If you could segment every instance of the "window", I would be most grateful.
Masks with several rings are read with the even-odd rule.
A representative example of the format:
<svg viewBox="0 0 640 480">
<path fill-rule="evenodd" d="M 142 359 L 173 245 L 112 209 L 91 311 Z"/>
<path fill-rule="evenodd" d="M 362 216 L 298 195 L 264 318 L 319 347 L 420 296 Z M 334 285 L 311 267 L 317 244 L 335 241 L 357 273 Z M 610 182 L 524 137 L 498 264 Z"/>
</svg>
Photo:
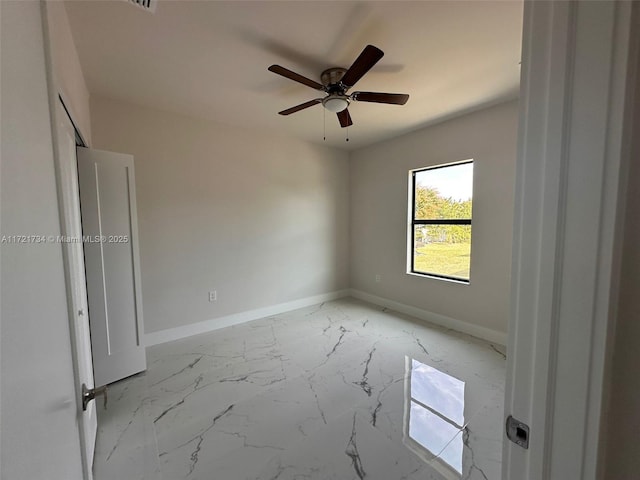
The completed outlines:
<svg viewBox="0 0 640 480">
<path fill-rule="evenodd" d="M 473 176 L 473 160 L 432 167 L 411 171 L 410 182 L 412 189 L 410 237 L 409 268 L 410 273 L 422 274 L 440 278 L 451 279 L 468 283 L 470 279 L 472 200 Z"/>
</svg>

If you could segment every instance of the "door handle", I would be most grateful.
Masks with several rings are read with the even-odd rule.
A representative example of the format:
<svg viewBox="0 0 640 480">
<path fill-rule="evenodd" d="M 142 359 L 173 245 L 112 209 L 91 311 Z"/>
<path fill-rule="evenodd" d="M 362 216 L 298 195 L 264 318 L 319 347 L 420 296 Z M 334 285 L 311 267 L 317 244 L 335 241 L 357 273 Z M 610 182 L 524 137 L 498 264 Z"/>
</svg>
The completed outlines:
<svg viewBox="0 0 640 480">
<path fill-rule="evenodd" d="M 86 411 L 88 403 L 93 400 L 94 400 L 97 395 L 102 395 L 104 400 L 104 408 L 107 409 L 107 386 L 105 385 L 89 389 L 83 382 L 82 387 L 82 399 L 83 411 Z"/>
</svg>

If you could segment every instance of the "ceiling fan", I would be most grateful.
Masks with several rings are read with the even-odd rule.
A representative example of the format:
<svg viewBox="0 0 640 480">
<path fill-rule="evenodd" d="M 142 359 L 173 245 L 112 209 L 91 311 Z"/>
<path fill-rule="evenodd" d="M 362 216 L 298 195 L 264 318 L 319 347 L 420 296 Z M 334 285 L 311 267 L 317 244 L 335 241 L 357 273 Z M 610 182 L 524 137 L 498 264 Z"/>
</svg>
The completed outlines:
<svg viewBox="0 0 640 480">
<path fill-rule="evenodd" d="M 403 105 L 410 99 L 408 94 L 383 93 L 379 92 L 362 92 L 358 91 L 348 94 L 348 90 L 352 87 L 383 57 L 384 53 L 375 46 L 367 45 L 349 69 L 339 68 L 330 68 L 322 72 L 320 77 L 322 83 L 317 82 L 278 65 L 271 65 L 267 70 L 325 93 L 328 94 L 321 98 L 317 98 L 279 112 L 280 115 L 288 115 L 321 103 L 324 108 L 337 114 L 341 127 L 347 127 L 353 124 L 351 117 L 348 111 L 348 107 L 352 101 Z"/>
</svg>

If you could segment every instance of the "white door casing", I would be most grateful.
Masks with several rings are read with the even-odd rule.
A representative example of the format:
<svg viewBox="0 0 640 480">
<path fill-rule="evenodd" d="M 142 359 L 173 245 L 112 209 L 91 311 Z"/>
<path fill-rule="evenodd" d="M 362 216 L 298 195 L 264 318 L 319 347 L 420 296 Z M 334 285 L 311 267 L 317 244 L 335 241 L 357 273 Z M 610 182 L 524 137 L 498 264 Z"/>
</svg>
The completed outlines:
<svg viewBox="0 0 640 480">
<path fill-rule="evenodd" d="M 89 388 L 94 388 L 92 356 L 87 308 L 87 297 L 78 182 L 76 150 L 76 131 L 61 100 L 57 99 L 55 106 L 55 131 L 56 163 L 59 186 L 59 197 L 61 216 L 61 229 L 65 267 L 67 299 L 70 321 L 70 328 L 78 404 L 78 416 L 84 473 L 86 478 L 90 480 L 97 432 L 97 419 L 95 403 L 90 402 L 86 411 L 82 411 L 81 392 L 83 383 Z"/>
<path fill-rule="evenodd" d="M 111 383 L 147 369 L 143 340 L 143 326 L 135 185 L 134 163 L 132 155 L 78 148 L 78 171 L 79 175 L 83 233 L 85 237 L 85 257 L 95 381 L 99 385 Z"/>
<path fill-rule="evenodd" d="M 626 158 L 624 145 L 625 99 L 628 92 L 628 51 L 632 31 L 630 2 L 525 2 L 521 94 L 521 111 L 517 173 L 513 257 L 513 280 L 505 411 L 531 427 L 528 451 L 505 439 L 503 453 L 503 480 L 596 479 L 607 337 L 612 320 L 611 297 L 616 284 L 617 228 L 620 212 L 618 200 Z"/>
</svg>

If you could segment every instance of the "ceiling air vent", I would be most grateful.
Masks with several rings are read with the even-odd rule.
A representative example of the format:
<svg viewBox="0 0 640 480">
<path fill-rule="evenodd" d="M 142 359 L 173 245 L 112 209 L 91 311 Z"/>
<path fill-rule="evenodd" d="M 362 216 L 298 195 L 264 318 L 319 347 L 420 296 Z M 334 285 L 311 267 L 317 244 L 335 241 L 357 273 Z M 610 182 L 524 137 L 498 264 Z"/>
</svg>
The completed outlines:
<svg viewBox="0 0 640 480">
<path fill-rule="evenodd" d="M 157 1 L 158 0 L 125 0 L 125 1 L 149 12 L 154 13 L 156 9 Z"/>
</svg>

